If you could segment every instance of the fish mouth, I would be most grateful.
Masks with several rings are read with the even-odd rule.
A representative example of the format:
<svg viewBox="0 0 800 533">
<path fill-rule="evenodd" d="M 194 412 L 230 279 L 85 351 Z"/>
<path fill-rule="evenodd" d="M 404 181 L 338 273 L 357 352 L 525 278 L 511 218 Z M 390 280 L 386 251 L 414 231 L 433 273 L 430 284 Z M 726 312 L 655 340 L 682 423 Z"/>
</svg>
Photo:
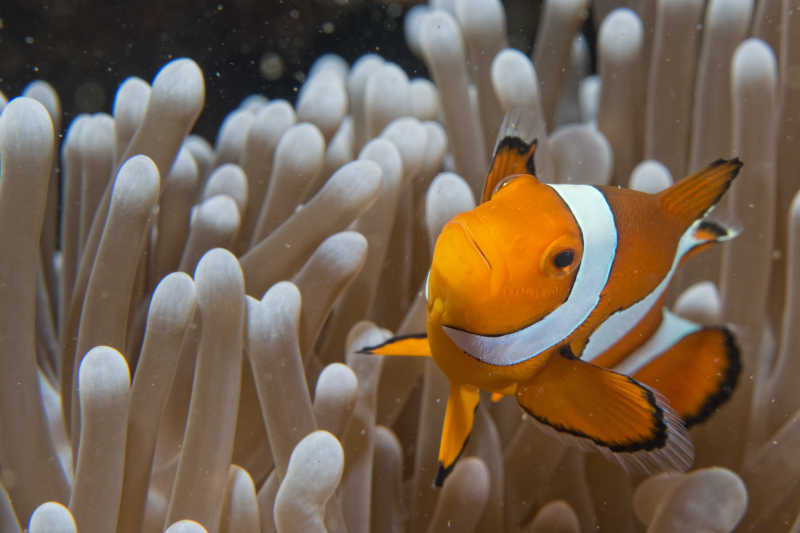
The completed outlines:
<svg viewBox="0 0 800 533">
<path fill-rule="evenodd" d="M 492 265 L 485 253 L 480 246 L 474 237 L 471 233 L 467 225 L 463 221 L 459 220 L 455 222 L 462 230 L 467 238 L 468 241 L 481 258 L 489 270 L 492 270 Z"/>
</svg>

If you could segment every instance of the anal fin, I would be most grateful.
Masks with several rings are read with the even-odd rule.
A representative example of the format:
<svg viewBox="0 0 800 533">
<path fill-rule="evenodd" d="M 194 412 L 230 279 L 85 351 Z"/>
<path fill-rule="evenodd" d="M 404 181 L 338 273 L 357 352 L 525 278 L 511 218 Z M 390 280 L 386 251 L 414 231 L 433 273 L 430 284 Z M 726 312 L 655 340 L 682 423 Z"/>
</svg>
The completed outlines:
<svg viewBox="0 0 800 533">
<path fill-rule="evenodd" d="M 435 486 L 442 486 L 446 477 L 453 469 L 467 442 L 473 426 L 475 412 L 480 398 L 479 388 L 472 386 L 451 383 L 442 431 L 439 453 L 439 467 L 435 481 Z"/>
<path fill-rule="evenodd" d="M 663 397 L 630 377 L 580 360 L 553 355 L 544 367 L 529 381 L 519 386 L 516 396 L 523 409 L 539 422 L 555 430 L 567 440 L 584 447 L 594 448 L 617 460 L 624 466 L 647 471 L 664 470 L 687 470 L 693 460 L 693 449 L 683 425 Z"/>
<path fill-rule="evenodd" d="M 415 334 L 395 337 L 391 338 L 379 345 L 361 348 L 358 353 L 377 355 L 412 356 L 431 357 L 431 352 L 429 343 L 426 334 Z"/>
</svg>

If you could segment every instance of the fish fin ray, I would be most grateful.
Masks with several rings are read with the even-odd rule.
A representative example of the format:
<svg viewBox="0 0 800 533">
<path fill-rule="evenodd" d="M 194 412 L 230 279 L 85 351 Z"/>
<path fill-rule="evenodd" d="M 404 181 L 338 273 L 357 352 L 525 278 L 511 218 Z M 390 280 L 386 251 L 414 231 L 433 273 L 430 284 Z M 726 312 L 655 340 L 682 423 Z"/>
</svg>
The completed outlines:
<svg viewBox="0 0 800 533">
<path fill-rule="evenodd" d="M 703 422 L 721 405 L 729 399 L 734 390 L 741 372 L 741 360 L 740 351 L 733 335 L 728 328 L 721 326 L 701 327 L 678 339 L 670 346 L 634 373 L 633 377 L 651 387 L 658 389 L 670 402 L 687 427 Z"/>
<path fill-rule="evenodd" d="M 489 173 L 481 197 L 481 202 L 488 201 L 499 184 L 507 177 L 515 175 L 526 174 L 535 176 L 536 172 L 534 158 L 537 146 L 537 140 L 533 135 L 535 118 L 530 110 L 519 108 L 511 111 L 507 114 L 500 128 Z"/>
<path fill-rule="evenodd" d="M 712 163 L 704 169 L 685 178 L 658 194 L 662 208 L 673 218 L 686 227 L 709 212 L 718 202 L 740 170 L 742 163 L 738 158 L 727 160 L 720 159 Z"/>
<path fill-rule="evenodd" d="M 426 334 L 414 334 L 394 337 L 389 339 L 381 344 L 362 348 L 358 353 L 377 355 L 408 356 L 431 357 L 431 352 L 429 343 Z"/>
<path fill-rule="evenodd" d="M 475 413 L 481 396 L 477 387 L 451 383 L 442 431 L 439 453 L 439 467 L 435 481 L 435 486 L 442 486 L 445 479 L 452 470 L 463 451 L 467 443 L 473 427 Z"/>
<path fill-rule="evenodd" d="M 627 469 L 648 472 L 664 470 L 686 471 L 693 461 L 693 448 L 682 422 L 661 394 L 627 376 L 577 359 L 554 356 L 532 380 L 519 386 L 517 399 L 522 408 L 540 424 L 556 432 L 561 440 L 585 449 L 597 450 Z"/>
</svg>

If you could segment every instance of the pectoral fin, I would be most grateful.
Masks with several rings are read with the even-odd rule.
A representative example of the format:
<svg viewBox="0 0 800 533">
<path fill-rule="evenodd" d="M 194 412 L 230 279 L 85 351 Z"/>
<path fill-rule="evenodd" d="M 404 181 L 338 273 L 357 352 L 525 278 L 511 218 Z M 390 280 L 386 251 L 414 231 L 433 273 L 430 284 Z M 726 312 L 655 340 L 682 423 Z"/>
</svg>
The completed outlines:
<svg viewBox="0 0 800 533">
<path fill-rule="evenodd" d="M 439 454 L 439 467 L 435 482 L 435 486 L 442 486 L 446 477 L 452 470 L 457 460 L 465 447 L 473 426 L 474 414 L 479 402 L 480 395 L 477 387 L 464 385 L 458 385 L 451 382 L 441 438 Z"/>
<path fill-rule="evenodd" d="M 359 353 L 378 355 L 413 356 L 431 357 L 430 347 L 426 334 L 418 334 L 416 335 L 410 335 L 394 337 L 379 345 L 362 348 Z"/>
<path fill-rule="evenodd" d="M 645 470 L 669 469 L 686 470 L 693 460 L 693 451 L 682 424 L 665 400 L 649 388 L 625 375 L 572 358 L 554 355 L 533 379 L 521 385 L 517 392 L 517 400 L 526 412 L 538 421 L 552 428 L 580 444 L 593 446 L 606 454 L 610 453 L 625 466 L 641 467 Z"/>
</svg>

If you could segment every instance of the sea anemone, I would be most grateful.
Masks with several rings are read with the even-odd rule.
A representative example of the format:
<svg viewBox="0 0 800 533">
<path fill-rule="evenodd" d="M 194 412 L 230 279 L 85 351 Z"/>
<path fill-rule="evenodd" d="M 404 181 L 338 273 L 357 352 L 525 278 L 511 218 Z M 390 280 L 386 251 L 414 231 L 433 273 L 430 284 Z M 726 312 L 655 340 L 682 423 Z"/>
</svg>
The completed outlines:
<svg viewBox="0 0 800 533">
<path fill-rule="evenodd" d="M 214 145 L 191 133 L 205 99 L 202 71 L 192 59 L 176 59 L 164 65 L 151 83 L 131 77 L 119 86 L 111 114 L 78 115 L 68 126 L 57 158 L 62 106 L 54 89 L 35 81 L 16 99 L 0 98 L 0 241 L 5 252 L 0 268 L 0 531 L 38 532 L 351 532 L 733 531 L 800 531 L 800 395 L 796 392 L 800 264 L 799 97 L 797 69 L 799 14 L 794 2 L 737 0 L 633 2 L 635 10 L 596 0 L 598 73 L 591 76 L 588 41 L 577 33 L 589 14 L 588 0 L 545 1 L 533 57 L 508 47 L 505 13 L 498 0 L 457 0 L 413 7 L 405 18 L 408 46 L 426 62 L 433 79 L 410 79 L 402 69 L 371 52 L 351 64 L 328 54 L 315 61 L 294 105 L 254 95 L 225 117 Z M 691 261 L 670 298 L 676 312 L 703 323 L 729 322 L 740 340 L 744 370 L 733 398 L 691 435 L 698 453 L 694 471 L 642 477 L 544 434 L 512 401 L 481 402 L 468 448 L 441 490 L 432 486 L 448 382 L 430 359 L 373 357 L 356 351 L 397 334 L 424 330 L 423 282 L 437 234 L 451 216 L 475 206 L 503 112 L 527 106 L 538 115 L 537 169 L 545 181 L 625 185 L 656 192 L 715 158 L 739 155 L 746 165 L 716 216 L 741 227 L 741 236 L 711 255 Z"/>
</svg>

